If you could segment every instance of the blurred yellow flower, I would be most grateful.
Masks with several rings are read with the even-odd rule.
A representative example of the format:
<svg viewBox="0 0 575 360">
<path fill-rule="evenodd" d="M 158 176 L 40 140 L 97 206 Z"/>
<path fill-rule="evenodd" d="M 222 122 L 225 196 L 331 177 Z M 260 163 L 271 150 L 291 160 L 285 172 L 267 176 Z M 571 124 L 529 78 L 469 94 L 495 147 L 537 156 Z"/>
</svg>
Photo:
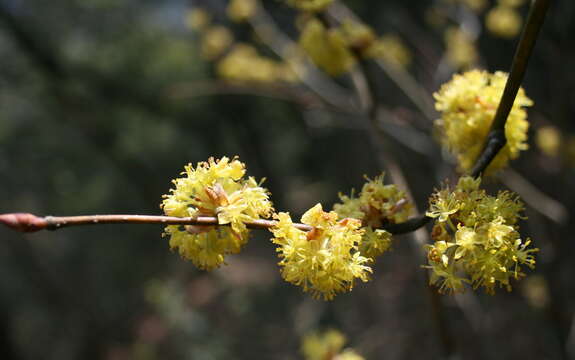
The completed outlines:
<svg viewBox="0 0 575 360">
<path fill-rule="evenodd" d="M 405 67 L 409 66 L 412 60 L 411 53 L 400 38 L 397 35 L 390 34 L 382 36 L 373 43 L 366 51 L 366 57 L 378 58 L 397 66 L 401 67 Z"/>
<path fill-rule="evenodd" d="M 213 60 L 220 56 L 233 42 L 233 35 L 229 29 L 220 25 L 215 25 L 207 28 L 202 34 L 200 51 L 203 58 L 207 60 Z"/>
<path fill-rule="evenodd" d="M 322 69 L 332 76 L 337 76 L 349 71 L 351 67 L 355 64 L 355 58 L 349 48 L 344 35 L 339 29 L 326 29 L 324 25 L 319 20 L 312 18 L 306 22 L 300 35 L 299 44 L 307 53 L 316 66 Z"/>
<path fill-rule="evenodd" d="M 522 25 L 522 19 L 519 13 L 511 7 L 505 6 L 496 6 L 487 13 L 485 20 L 487 29 L 494 35 L 504 38 L 510 39 L 515 37 L 520 33 Z"/>
<path fill-rule="evenodd" d="M 241 22 L 246 20 L 252 17 L 256 13 L 258 4 L 257 0 L 231 0 L 228 5 L 227 10 L 227 14 L 230 19 L 235 22 Z"/>
<path fill-rule="evenodd" d="M 444 38 L 446 46 L 446 55 L 447 59 L 451 65 L 458 69 L 465 69 L 474 65 L 478 58 L 478 53 L 473 39 L 469 34 L 458 27 L 450 27 L 445 31 Z"/>
<path fill-rule="evenodd" d="M 546 155 L 554 157 L 558 155 L 560 150 L 561 144 L 561 134 L 557 128 L 553 126 L 545 126 L 537 129 L 535 137 L 535 142 L 539 149 Z"/>
<path fill-rule="evenodd" d="M 220 77 L 231 81 L 242 82 L 266 83 L 281 82 L 288 82 L 293 83 L 299 80 L 289 64 L 274 60 L 261 56 L 253 46 L 241 43 L 234 46 L 225 57 L 220 60 L 217 65 L 217 72 Z"/>
<path fill-rule="evenodd" d="M 185 19 L 185 23 L 187 27 L 191 29 L 196 31 L 200 31 L 206 28 L 210 24 L 211 18 L 210 14 L 205 10 L 201 8 L 191 8 L 187 13 Z"/>
<path fill-rule="evenodd" d="M 342 349 L 347 340 L 341 332 L 332 329 L 326 331 L 323 333 L 312 333 L 308 334 L 303 338 L 302 347 L 302 352 L 306 360 L 324 360 L 328 359 L 335 360 L 361 360 L 365 359 L 350 349 Z"/>
</svg>

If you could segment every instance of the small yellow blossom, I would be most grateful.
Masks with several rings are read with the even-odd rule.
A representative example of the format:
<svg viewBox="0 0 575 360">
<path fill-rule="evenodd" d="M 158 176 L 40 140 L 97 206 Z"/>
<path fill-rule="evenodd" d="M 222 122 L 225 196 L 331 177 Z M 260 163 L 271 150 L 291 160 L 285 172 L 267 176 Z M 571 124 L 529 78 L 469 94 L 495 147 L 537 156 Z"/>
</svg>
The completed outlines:
<svg viewBox="0 0 575 360">
<path fill-rule="evenodd" d="M 271 230 L 274 235 L 272 242 L 278 245 L 277 251 L 279 252 L 282 278 L 295 285 L 301 286 L 305 292 L 310 291 L 315 299 L 323 296 L 323 300 L 332 300 L 337 293 L 351 291 L 356 279 L 367 281 L 372 270 L 367 264 L 370 260 L 359 253 L 358 248 L 363 232 L 360 228 L 361 222 L 355 219 L 344 219 L 337 222 L 337 214 L 333 212 L 324 212 L 321 205 L 317 204 L 302 216 L 302 223 L 313 226 L 312 231 L 306 232 L 295 228 L 288 213 L 279 213 L 277 217 L 279 221 Z"/>
<path fill-rule="evenodd" d="M 241 22 L 251 18 L 256 12 L 258 4 L 257 0 L 231 0 L 227 8 L 227 14 L 230 19 L 235 22 Z"/>
<path fill-rule="evenodd" d="M 164 195 L 164 199 L 161 205 L 166 215 L 178 217 L 213 216 L 217 217 L 220 225 L 230 224 L 228 227 L 190 226 L 169 225 L 165 228 L 165 235 L 170 235 L 170 248 L 177 248 L 182 256 L 190 260 L 199 268 L 209 270 L 220 266 L 224 261 L 224 255 L 238 253 L 247 240 L 249 235 L 245 222 L 271 216 L 273 209 L 266 190 L 260 186 L 253 177 L 245 177 L 245 165 L 237 159 L 230 159 L 224 157 L 218 160 L 211 158 L 206 162 L 199 162 L 195 168 L 190 164 L 185 167 L 184 176 L 173 181 L 175 188 L 170 190 L 170 195 Z"/>
<path fill-rule="evenodd" d="M 232 44 L 234 39 L 232 34 L 228 28 L 220 25 L 215 25 L 207 28 L 202 34 L 200 51 L 203 58 L 207 60 L 213 60 L 222 55 L 225 50 Z"/>
<path fill-rule="evenodd" d="M 522 25 L 522 19 L 519 13 L 513 8 L 506 6 L 496 6 L 487 13 L 485 20 L 487 29 L 493 34 L 502 38 L 511 39 L 515 37 L 520 33 Z"/>
<path fill-rule="evenodd" d="M 211 21 L 211 17 L 209 13 L 205 10 L 201 8 L 193 8 L 188 11 L 186 15 L 185 22 L 186 26 L 191 29 L 196 31 L 200 31 L 204 29 L 209 25 Z"/>
<path fill-rule="evenodd" d="M 333 76 L 337 76 L 349 71 L 354 64 L 356 60 L 350 49 L 343 33 L 338 29 L 327 29 L 319 20 L 312 18 L 306 22 L 300 36 L 299 41 L 300 46 L 304 49 L 316 66 Z"/>
<path fill-rule="evenodd" d="M 324 9 L 334 1 L 332 0 L 287 0 L 287 3 L 292 6 L 301 10 L 313 12 L 320 11 Z"/>
<path fill-rule="evenodd" d="M 536 263 L 533 254 L 539 249 L 528 248 L 531 242 L 528 238 L 525 242 L 520 239 L 517 223 L 523 206 L 516 196 L 508 192 L 501 192 L 495 197 L 487 195 L 484 190 L 479 189 L 479 180 L 475 180 L 470 177 L 462 177 L 454 189 L 445 188 L 434 193 L 430 200 L 431 211 L 426 215 L 437 219 L 432 232 L 433 245 L 427 245 L 429 263 L 427 268 L 431 269 L 430 283 L 437 285 L 440 292 L 464 292 L 466 283 L 472 284 L 474 288 L 483 287 L 487 293 L 493 294 L 497 285 L 511 291 L 511 279 L 518 280 L 525 275 L 521 270 L 522 264 L 532 269 Z M 453 204 L 447 207 L 438 206 L 439 203 Z"/>
<path fill-rule="evenodd" d="M 553 126 L 544 126 L 537 129 L 535 139 L 536 144 L 539 149 L 546 155 L 554 157 L 558 155 L 560 150 L 561 144 L 561 134 L 557 128 Z"/>
<path fill-rule="evenodd" d="M 477 62 L 478 54 L 474 40 L 467 32 L 458 27 L 450 27 L 445 31 L 444 38 L 446 46 L 446 55 L 447 59 L 451 65 L 458 69 L 466 69 L 472 67 Z"/>
<path fill-rule="evenodd" d="M 341 33 L 346 43 L 350 48 L 355 49 L 362 51 L 370 47 L 376 39 L 376 36 L 373 30 L 368 26 L 360 22 L 345 20 L 338 29 Z"/>
<path fill-rule="evenodd" d="M 338 215 L 340 219 L 347 218 L 353 218 L 361 220 L 362 224 L 366 229 L 359 248 L 362 255 L 372 259 L 381 255 L 391 247 L 391 234 L 388 232 L 379 228 L 386 224 L 393 223 L 391 224 L 405 222 L 412 211 L 412 205 L 407 201 L 405 193 L 401 191 L 394 185 L 383 185 L 384 173 L 372 179 L 367 178 L 368 181 L 364 184 L 358 197 L 355 197 L 353 193 L 349 196 L 340 194 L 340 198 L 341 202 L 334 205 L 333 209 Z"/>
<path fill-rule="evenodd" d="M 443 85 L 439 91 L 434 96 L 436 103 L 435 107 L 441 114 L 441 118 L 435 121 L 442 144 L 448 148 L 457 158 L 460 171 L 467 171 L 471 169 L 482 150 L 503 92 L 507 78 L 507 74 L 502 72 L 491 74 L 485 71 L 473 70 L 460 75 L 455 75 L 451 81 Z M 527 114 L 524 108 L 533 104 L 531 100 L 527 98 L 522 88 L 518 93 L 506 123 L 505 132 L 507 143 L 487 168 L 486 175 L 506 166 L 510 159 L 518 158 L 519 152 L 528 148 L 526 141 L 529 124 L 526 119 Z"/>
<path fill-rule="evenodd" d="M 306 360 L 324 360 L 328 359 L 339 360 L 361 360 L 365 359 L 350 349 L 342 349 L 347 340 L 341 332 L 332 329 L 322 333 L 312 333 L 305 336 L 302 343 L 302 352 Z"/>
<path fill-rule="evenodd" d="M 366 52 L 366 56 L 369 57 L 381 59 L 387 62 L 400 67 L 407 67 L 412 61 L 410 52 L 401 39 L 397 35 L 390 34 L 381 36 L 378 40 L 374 41 L 373 45 L 368 48 Z"/>
<path fill-rule="evenodd" d="M 271 83 L 280 81 L 283 82 L 296 82 L 298 78 L 291 69 L 290 65 L 282 62 L 276 61 L 258 54 L 257 49 L 250 45 L 241 43 L 234 46 L 217 64 L 217 71 L 219 76 L 224 79 L 237 82 Z"/>
</svg>

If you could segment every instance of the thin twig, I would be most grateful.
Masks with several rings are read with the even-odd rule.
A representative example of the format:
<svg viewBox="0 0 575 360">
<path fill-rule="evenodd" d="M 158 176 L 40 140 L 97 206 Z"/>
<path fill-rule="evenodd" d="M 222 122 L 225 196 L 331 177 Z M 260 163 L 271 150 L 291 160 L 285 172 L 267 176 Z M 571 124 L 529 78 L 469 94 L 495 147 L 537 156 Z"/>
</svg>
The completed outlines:
<svg viewBox="0 0 575 360">
<path fill-rule="evenodd" d="M 513 191 L 517 193 L 525 203 L 545 217 L 558 224 L 565 224 L 569 219 L 569 211 L 563 204 L 543 192 L 520 174 L 512 169 L 506 169 L 498 179 Z"/>
<path fill-rule="evenodd" d="M 5 225 L 14 230 L 22 232 L 34 232 L 42 230 L 57 230 L 65 227 L 85 225 L 110 224 L 146 224 L 179 225 L 214 226 L 228 226 L 231 224 L 220 224 L 217 217 L 202 216 L 196 217 L 185 217 L 185 218 L 166 216 L 144 215 L 94 215 L 72 216 L 57 217 L 53 216 L 39 217 L 35 215 L 27 213 L 0 214 L 0 223 Z M 269 229 L 277 225 L 278 221 L 270 220 L 260 219 L 247 222 L 244 224 L 251 229 Z M 304 224 L 294 223 L 293 226 L 304 231 L 309 231 L 313 229 L 313 226 Z"/>
<path fill-rule="evenodd" d="M 510 73 L 505 86 L 504 92 L 498 107 L 482 152 L 478 158 L 474 167 L 471 172 L 470 176 L 478 177 L 482 174 L 497 154 L 506 144 L 505 125 L 526 71 L 527 65 L 548 9 L 551 0 L 535 0 L 531 8 L 516 51 L 514 57 L 511 67 Z"/>
</svg>

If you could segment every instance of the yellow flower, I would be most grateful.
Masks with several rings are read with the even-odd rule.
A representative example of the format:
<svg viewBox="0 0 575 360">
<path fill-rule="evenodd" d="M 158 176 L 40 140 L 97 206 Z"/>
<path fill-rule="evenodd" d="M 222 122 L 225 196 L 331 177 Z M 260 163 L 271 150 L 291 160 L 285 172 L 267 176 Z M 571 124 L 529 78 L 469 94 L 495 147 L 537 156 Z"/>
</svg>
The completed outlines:
<svg viewBox="0 0 575 360">
<path fill-rule="evenodd" d="M 332 329 L 322 333 L 314 333 L 308 334 L 304 337 L 302 345 L 302 352 L 306 360 L 324 360 L 328 359 L 339 360 L 361 360 L 365 359 L 350 349 L 342 349 L 347 340 L 341 332 Z"/>
<path fill-rule="evenodd" d="M 310 291 L 315 299 L 323 296 L 323 300 L 332 300 L 337 293 L 351 291 L 356 279 L 368 282 L 371 268 L 365 265 L 371 260 L 360 255 L 358 248 L 363 232 L 360 228 L 361 224 L 359 220 L 351 219 L 337 220 L 337 214 L 333 212 L 323 212 L 322 205 L 318 204 L 301 216 L 303 223 L 313 226 L 312 230 L 307 233 L 294 227 L 291 219 L 288 213 L 279 213 L 277 217 L 279 221 L 271 230 L 274 235 L 272 242 L 278 245 L 282 278 L 295 285 L 301 286 L 305 292 Z"/>
<path fill-rule="evenodd" d="M 391 247 L 391 234 L 384 230 L 378 229 L 385 224 L 405 222 L 412 211 L 412 205 L 407 201 L 405 193 L 401 191 L 394 185 L 383 185 L 384 173 L 372 179 L 366 178 L 368 181 L 364 184 L 358 197 L 356 198 L 353 193 L 349 196 L 339 194 L 341 202 L 334 204 L 333 210 L 337 213 L 340 219 L 349 218 L 359 219 L 365 227 L 365 232 L 359 247 L 361 255 L 373 259 L 381 255 Z"/>
<path fill-rule="evenodd" d="M 188 226 L 184 227 L 176 225 L 171 225 L 166 227 L 164 234 L 170 236 L 170 248 L 177 248 L 182 256 L 190 260 L 199 268 L 209 270 L 220 266 L 224 261 L 224 255 L 238 253 L 247 241 L 249 234 L 245 222 L 271 216 L 273 209 L 266 190 L 260 186 L 252 177 L 245 178 L 245 165 L 235 158 L 230 161 L 226 156 L 219 160 L 210 159 L 206 162 L 199 162 L 195 168 L 190 164 L 185 167 L 184 176 L 173 181 L 175 188 L 170 190 L 170 195 L 164 195 L 164 199 L 161 205 L 166 215 L 178 217 L 213 216 L 218 217 L 218 223 L 230 227 Z"/>
<path fill-rule="evenodd" d="M 355 63 L 355 58 L 349 48 L 344 35 L 339 29 L 327 29 L 319 20 L 312 18 L 306 22 L 300 36 L 299 43 L 301 47 L 305 50 L 315 65 L 322 69 L 332 76 L 338 76 L 348 71 Z"/>
<path fill-rule="evenodd" d="M 292 6 L 301 10 L 314 12 L 323 10 L 325 8 L 333 2 L 333 0 L 287 0 L 287 3 Z"/>
<path fill-rule="evenodd" d="M 223 26 L 219 25 L 215 25 L 207 28 L 202 35 L 200 52 L 202 57 L 207 60 L 213 60 L 222 55 L 225 50 L 232 44 L 233 40 L 233 36 L 229 29 Z"/>
<path fill-rule="evenodd" d="M 430 282 L 438 286 L 440 292 L 460 292 L 465 290 L 464 283 L 470 283 L 474 288 L 483 287 L 487 293 L 493 294 L 497 285 L 511 291 L 511 279 L 519 279 L 525 275 L 521 271 L 521 265 L 533 268 L 536 263 L 533 254 L 539 249 L 528 248 L 531 240 L 521 241 L 516 223 L 523 206 L 515 196 L 507 192 L 500 192 L 496 197 L 490 196 L 478 188 L 479 182 L 469 177 L 462 177 L 454 190 L 444 189 L 436 192 L 430 199 L 430 206 L 437 206 L 438 202 L 457 203 L 457 210 L 435 214 L 438 219 L 432 231 L 433 245 L 427 245 L 429 262 L 427 268 L 431 269 Z"/>
<path fill-rule="evenodd" d="M 297 77 L 293 73 L 289 65 L 259 55 L 256 49 L 250 45 L 241 43 L 234 46 L 224 58 L 217 63 L 217 72 L 220 77 L 231 81 L 238 82 L 270 83 L 278 81 L 291 82 L 297 81 Z"/>
<path fill-rule="evenodd" d="M 451 65 L 458 69 L 465 69 L 471 67 L 477 62 L 478 54 L 473 38 L 465 31 L 457 27 L 450 27 L 445 31 L 444 38 L 446 46 L 446 56 Z"/>
<path fill-rule="evenodd" d="M 211 16 L 204 9 L 200 8 L 193 8 L 188 11 L 186 15 L 185 22 L 186 26 L 191 29 L 196 31 L 200 31 L 204 29 L 208 26 L 211 21 Z"/>
<path fill-rule="evenodd" d="M 545 126 L 537 129 L 535 139 L 536 144 L 538 147 L 545 155 L 554 157 L 558 155 L 560 150 L 561 144 L 561 134 L 557 128 L 552 126 Z"/>
<path fill-rule="evenodd" d="M 376 35 L 370 27 L 360 22 L 346 20 L 340 25 L 339 29 L 346 43 L 350 48 L 355 49 L 362 51 L 365 49 L 370 47 L 376 39 Z"/>
<path fill-rule="evenodd" d="M 252 17 L 256 13 L 258 4 L 256 0 L 231 0 L 227 8 L 227 14 L 230 19 L 235 22 L 241 22 L 246 20 Z"/>
<path fill-rule="evenodd" d="M 487 13 L 485 21 L 487 29 L 493 34 L 500 37 L 510 39 L 516 37 L 521 30 L 522 23 L 522 19 L 519 13 L 513 8 L 506 6 L 496 6 Z"/>
<path fill-rule="evenodd" d="M 373 43 L 366 51 L 365 56 L 369 58 L 378 58 L 392 64 L 403 68 L 409 66 L 412 60 L 410 51 L 404 44 L 402 40 L 396 35 L 388 34 L 390 35 L 384 35 Z"/>
<path fill-rule="evenodd" d="M 360 254 L 368 258 L 374 259 L 384 253 L 391 248 L 391 234 L 387 231 L 380 229 L 374 229 L 370 227 L 366 227 L 365 232 L 360 244 L 359 249 Z"/>
<path fill-rule="evenodd" d="M 455 75 L 451 81 L 443 85 L 439 91 L 434 96 L 436 103 L 435 107 L 441 114 L 441 118 L 435 121 L 442 144 L 448 148 L 457 158 L 460 171 L 469 171 L 481 152 L 503 92 L 507 76 L 503 71 L 492 74 L 484 71 L 474 70 L 460 75 Z M 507 143 L 487 168 L 486 173 L 490 174 L 506 166 L 509 160 L 517 158 L 520 151 L 527 149 L 527 130 L 529 125 L 526 119 L 527 114 L 524 108 L 533 104 L 526 96 L 524 90 L 520 88 L 506 123 L 505 132 Z"/>
</svg>

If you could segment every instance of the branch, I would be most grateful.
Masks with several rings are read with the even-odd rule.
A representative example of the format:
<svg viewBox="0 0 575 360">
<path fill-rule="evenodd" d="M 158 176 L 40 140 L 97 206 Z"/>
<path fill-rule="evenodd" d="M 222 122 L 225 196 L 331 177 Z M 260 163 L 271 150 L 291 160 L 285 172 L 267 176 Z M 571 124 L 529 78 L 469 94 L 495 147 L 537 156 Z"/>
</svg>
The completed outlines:
<svg viewBox="0 0 575 360">
<path fill-rule="evenodd" d="M 535 0 L 530 10 L 527 21 L 522 33 L 512 64 L 509 76 L 506 85 L 483 150 L 470 174 L 475 178 L 481 176 L 485 170 L 498 153 L 506 144 L 505 127 L 506 121 L 512 107 L 526 71 L 527 65 L 549 6 L 551 0 Z M 411 219 L 404 223 L 391 225 L 386 229 L 394 234 L 408 233 L 426 225 L 432 219 L 424 215 Z M 362 71 L 367 72 L 367 67 L 365 61 L 360 62 Z M 373 117 L 377 111 L 373 109 L 368 109 L 373 121 Z M 374 102 L 371 98 L 371 106 L 374 106 Z M 368 82 L 368 86 L 374 86 Z M 372 88 L 371 94 L 375 93 Z"/>
<path fill-rule="evenodd" d="M 474 177 L 479 177 L 485 170 L 497 154 L 506 144 L 505 127 L 506 122 L 525 74 L 528 62 L 541 28 L 551 0 L 535 0 L 530 10 L 527 21 L 522 33 L 511 67 L 510 73 L 500 102 L 482 153 L 478 158 L 474 167 L 470 175 Z"/>
<path fill-rule="evenodd" d="M 59 217 L 50 216 L 42 217 L 27 213 L 11 213 L 0 215 L 0 222 L 13 230 L 21 232 L 34 232 L 42 230 L 56 230 L 70 226 L 88 225 L 109 224 L 146 224 L 179 225 L 214 226 L 228 226 L 231 224 L 219 224 L 217 217 L 210 217 L 206 216 L 182 218 L 178 217 L 145 215 L 91 215 Z M 249 229 L 268 229 L 277 225 L 277 221 L 260 219 L 244 223 Z M 310 231 L 314 227 L 304 224 L 294 223 L 293 226 L 303 231 Z"/>
<path fill-rule="evenodd" d="M 153 215 L 92 215 L 70 216 L 51 216 L 41 217 L 28 213 L 9 213 L 0 215 L 0 223 L 15 231 L 22 232 L 35 232 L 43 230 L 58 230 L 65 227 L 87 225 L 114 224 L 150 224 L 173 225 L 216 226 L 228 226 L 231 224 L 220 224 L 217 217 L 205 216 L 181 218 L 177 217 Z M 269 229 L 277 225 L 278 221 L 273 220 L 258 219 L 244 223 L 250 229 Z M 404 228 L 410 228 L 414 226 L 411 220 L 405 223 L 397 224 L 388 224 L 382 228 L 394 234 L 399 234 L 407 232 Z M 314 227 L 309 225 L 300 223 L 294 223 L 293 226 L 298 229 L 304 231 L 311 231 Z"/>
</svg>

